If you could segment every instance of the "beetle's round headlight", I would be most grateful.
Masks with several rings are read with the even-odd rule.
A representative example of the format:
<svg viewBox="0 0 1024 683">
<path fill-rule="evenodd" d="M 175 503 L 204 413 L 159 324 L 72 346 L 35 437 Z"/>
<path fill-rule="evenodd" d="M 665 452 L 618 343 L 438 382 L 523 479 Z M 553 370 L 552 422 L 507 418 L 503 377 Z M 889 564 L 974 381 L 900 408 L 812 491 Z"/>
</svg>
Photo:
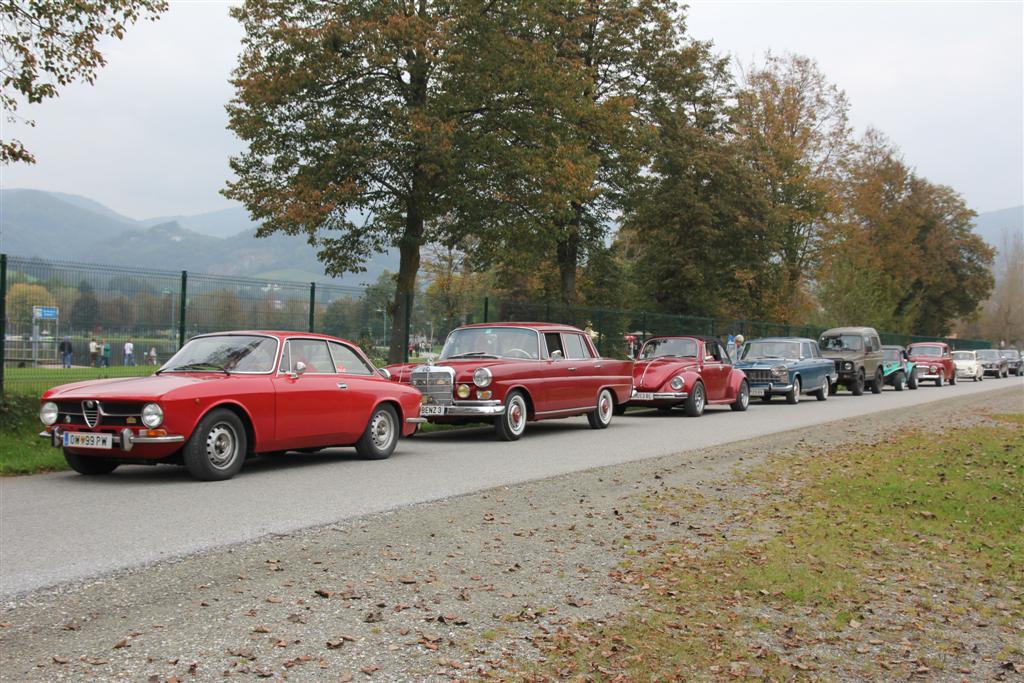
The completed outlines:
<svg viewBox="0 0 1024 683">
<path fill-rule="evenodd" d="M 59 411 L 57 405 L 52 402 L 47 402 L 41 405 L 39 416 L 42 423 L 47 426 L 55 424 L 58 418 Z"/>
<path fill-rule="evenodd" d="M 678 391 L 682 389 L 684 385 L 684 380 L 680 377 L 677 376 L 672 378 L 670 382 L 670 386 L 673 390 Z"/>
<path fill-rule="evenodd" d="M 468 398 L 470 394 L 470 389 L 469 385 L 465 384 L 460 384 L 457 389 L 457 396 L 462 399 Z"/>
<path fill-rule="evenodd" d="M 142 408 L 141 419 L 143 424 L 150 429 L 158 427 L 162 424 L 164 417 L 163 410 L 158 404 L 152 403 L 148 403 Z"/>
<path fill-rule="evenodd" d="M 473 381 L 476 386 L 482 388 L 488 387 L 492 381 L 492 372 L 487 368 L 477 368 L 473 374 Z"/>
</svg>

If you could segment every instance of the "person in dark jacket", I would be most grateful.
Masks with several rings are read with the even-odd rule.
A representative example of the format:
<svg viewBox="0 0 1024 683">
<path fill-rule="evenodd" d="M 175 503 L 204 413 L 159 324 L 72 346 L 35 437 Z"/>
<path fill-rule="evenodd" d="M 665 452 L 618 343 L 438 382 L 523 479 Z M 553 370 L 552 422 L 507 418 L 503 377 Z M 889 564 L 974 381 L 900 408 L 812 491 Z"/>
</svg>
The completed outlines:
<svg viewBox="0 0 1024 683">
<path fill-rule="evenodd" d="M 58 346 L 58 350 L 60 354 L 63 368 L 70 368 L 72 364 L 73 351 L 73 347 L 68 336 L 65 336 Z"/>
</svg>

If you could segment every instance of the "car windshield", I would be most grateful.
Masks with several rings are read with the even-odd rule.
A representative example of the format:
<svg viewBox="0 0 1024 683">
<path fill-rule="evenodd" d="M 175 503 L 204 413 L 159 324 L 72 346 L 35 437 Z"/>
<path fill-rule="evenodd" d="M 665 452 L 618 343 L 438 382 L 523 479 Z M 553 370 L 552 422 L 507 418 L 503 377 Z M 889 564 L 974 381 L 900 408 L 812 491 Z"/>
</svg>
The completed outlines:
<svg viewBox="0 0 1024 683">
<path fill-rule="evenodd" d="M 1016 350 L 1005 350 L 1000 352 L 1001 357 L 1011 360 L 1016 360 L 1020 358 L 1020 352 Z"/>
<path fill-rule="evenodd" d="M 941 357 L 943 353 L 942 347 L 936 346 L 915 346 L 910 349 L 911 355 L 918 356 L 937 357 Z"/>
<path fill-rule="evenodd" d="M 158 372 L 186 372 L 213 371 L 231 373 L 270 373 L 274 367 L 277 345 L 277 340 L 267 337 L 251 335 L 214 335 L 192 339 L 166 362 Z"/>
<path fill-rule="evenodd" d="M 975 356 L 973 352 L 965 351 L 959 351 L 951 353 L 954 360 L 969 361 L 975 360 Z"/>
<path fill-rule="evenodd" d="M 844 351 L 861 351 L 863 348 L 863 341 L 860 335 L 837 335 L 833 336 L 823 336 L 820 341 L 821 350 Z"/>
<path fill-rule="evenodd" d="M 982 350 L 976 352 L 978 358 L 989 360 L 1000 360 L 1001 356 L 999 352 L 994 350 Z"/>
<path fill-rule="evenodd" d="M 663 339 L 654 339 L 647 342 L 642 349 L 640 356 L 641 359 L 650 359 L 662 357 L 696 357 L 698 353 L 698 346 L 696 340 L 683 338 L 665 338 Z"/>
<path fill-rule="evenodd" d="M 475 327 L 457 329 L 450 333 L 440 354 L 440 360 L 477 357 L 535 359 L 540 358 L 538 335 L 535 330 L 527 328 L 505 327 Z"/>
<path fill-rule="evenodd" d="M 900 349 L 894 349 L 884 348 L 883 351 L 885 361 L 898 361 L 902 359 L 902 354 Z"/>
<path fill-rule="evenodd" d="M 741 356 L 741 360 L 774 359 L 798 359 L 800 356 L 800 342 L 773 341 L 753 341 L 745 344 Z"/>
</svg>

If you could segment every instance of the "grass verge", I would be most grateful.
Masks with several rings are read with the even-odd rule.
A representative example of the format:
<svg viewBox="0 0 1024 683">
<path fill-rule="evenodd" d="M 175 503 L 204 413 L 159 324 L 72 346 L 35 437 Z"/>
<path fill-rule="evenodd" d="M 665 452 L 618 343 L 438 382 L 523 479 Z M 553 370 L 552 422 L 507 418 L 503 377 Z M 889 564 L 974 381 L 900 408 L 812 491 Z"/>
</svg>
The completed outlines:
<svg viewBox="0 0 1024 683">
<path fill-rule="evenodd" d="M 539 664 L 516 662 L 507 667 L 516 679 L 533 680 L 675 680 L 904 679 L 934 675 L 995 677 L 1024 672 L 1024 592 L 1024 419 L 1018 414 L 948 434 L 913 433 L 878 444 L 775 460 L 751 477 L 752 494 L 727 503 L 723 524 L 703 537 L 679 531 L 648 547 L 628 549 L 617 579 L 638 588 L 639 605 L 601 626 L 579 623 L 536 637 L 544 660 Z M 672 528 L 683 529 L 709 503 L 694 492 L 674 490 L 644 501 L 648 529 L 657 517 L 673 519 Z"/>
<path fill-rule="evenodd" d="M 38 417 L 39 404 L 37 396 L 15 396 L 0 398 L 0 475 L 11 475 L 63 469 L 67 467 L 60 449 L 52 448 L 48 441 L 37 436 L 42 427 Z"/>
</svg>

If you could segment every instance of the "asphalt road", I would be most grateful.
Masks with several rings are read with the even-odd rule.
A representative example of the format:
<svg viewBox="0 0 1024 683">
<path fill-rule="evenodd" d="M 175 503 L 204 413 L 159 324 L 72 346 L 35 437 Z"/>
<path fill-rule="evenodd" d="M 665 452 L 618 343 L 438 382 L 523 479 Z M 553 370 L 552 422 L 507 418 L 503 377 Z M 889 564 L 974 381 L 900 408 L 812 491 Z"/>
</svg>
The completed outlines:
<svg viewBox="0 0 1024 683">
<path fill-rule="evenodd" d="M 69 472 L 0 479 L 0 595 L 7 598 L 29 591 L 258 538 L 498 486 L 528 481 L 592 468 L 681 452 L 882 411 L 913 409 L 915 405 L 983 392 L 1016 389 L 1024 406 L 1024 382 L 1020 377 L 941 387 L 925 386 L 918 390 L 853 397 L 845 392 L 820 403 L 812 397 L 793 407 L 778 399 L 767 405 L 756 400 L 746 413 L 734 413 L 727 407 L 712 407 L 699 419 L 648 411 L 617 417 L 606 431 L 591 431 L 584 417 L 530 424 L 521 441 L 509 443 L 495 441 L 489 428 L 436 433 L 403 440 L 389 461 L 359 461 L 351 448 L 276 460 L 254 460 L 229 482 L 205 483 L 192 481 L 183 468 L 124 466 L 106 477 L 85 477 Z"/>
</svg>

